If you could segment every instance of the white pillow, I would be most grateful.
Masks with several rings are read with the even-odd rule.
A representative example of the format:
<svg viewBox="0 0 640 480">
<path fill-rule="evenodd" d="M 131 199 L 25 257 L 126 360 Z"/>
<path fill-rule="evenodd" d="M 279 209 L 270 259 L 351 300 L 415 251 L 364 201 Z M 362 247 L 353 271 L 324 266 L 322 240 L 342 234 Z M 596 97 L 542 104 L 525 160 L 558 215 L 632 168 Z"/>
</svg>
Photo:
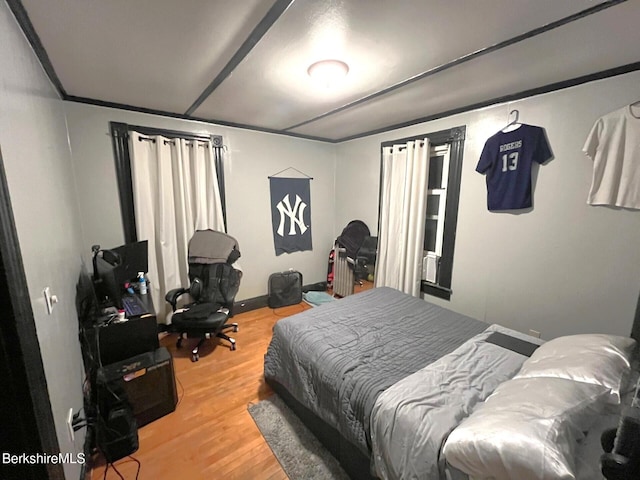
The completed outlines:
<svg viewBox="0 0 640 480">
<path fill-rule="evenodd" d="M 526 360 L 515 378 L 553 377 L 563 378 L 586 383 L 601 385 L 609 389 L 610 393 L 609 403 L 620 403 L 621 391 L 628 380 L 630 372 L 630 359 L 637 343 L 632 338 L 600 334 L 583 334 L 560 337 L 549 341 L 541 346 Z"/>
<path fill-rule="evenodd" d="M 560 378 L 511 379 L 499 386 L 493 394 L 449 435 L 443 450 L 447 463 L 464 472 L 472 478 L 503 480 L 554 480 L 575 479 L 575 465 L 574 460 L 576 444 L 585 437 L 583 433 L 597 419 L 605 404 L 602 399 L 608 395 L 608 390 L 598 385 L 576 382 Z"/>
</svg>

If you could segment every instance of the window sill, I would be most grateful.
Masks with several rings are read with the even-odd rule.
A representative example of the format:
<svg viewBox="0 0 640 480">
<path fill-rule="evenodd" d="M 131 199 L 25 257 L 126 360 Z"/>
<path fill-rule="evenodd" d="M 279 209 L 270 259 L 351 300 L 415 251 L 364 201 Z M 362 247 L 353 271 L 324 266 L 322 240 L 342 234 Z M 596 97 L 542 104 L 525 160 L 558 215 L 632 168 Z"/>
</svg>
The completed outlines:
<svg viewBox="0 0 640 480">
<path fill-rule="evenodd" d="M 449 300 L 452 294 L 452 290 L 448 288 L 429 282 L 423 280 L 421 283 L 421 291 L 426 294 L 434 296 L 442 299 Z"/>
</svg>

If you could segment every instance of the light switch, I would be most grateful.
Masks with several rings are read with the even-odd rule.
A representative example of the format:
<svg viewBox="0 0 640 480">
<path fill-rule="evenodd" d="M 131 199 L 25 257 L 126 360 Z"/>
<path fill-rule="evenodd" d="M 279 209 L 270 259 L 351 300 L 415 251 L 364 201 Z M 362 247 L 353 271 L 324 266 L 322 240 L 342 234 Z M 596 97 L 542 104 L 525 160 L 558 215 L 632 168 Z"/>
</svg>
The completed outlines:
<svg viewBox="0 0 640 480">
<path fill-rule="evenodd" d="M 50 291 L 50 287 L 45 287 L 44 292 L 43 290 L 47 312 L 50 316 L 51 314 L 53 309 L 53 305 L 57 303 L 58 303 L 58 298 L 56 295 L 52 295 Z"/>
</svg>

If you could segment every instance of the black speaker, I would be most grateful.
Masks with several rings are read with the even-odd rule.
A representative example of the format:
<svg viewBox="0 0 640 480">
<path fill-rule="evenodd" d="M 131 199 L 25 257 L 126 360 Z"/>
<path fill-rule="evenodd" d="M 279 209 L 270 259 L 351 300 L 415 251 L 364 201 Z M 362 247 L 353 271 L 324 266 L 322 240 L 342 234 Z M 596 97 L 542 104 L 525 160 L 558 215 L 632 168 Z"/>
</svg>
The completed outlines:
<svg viewBox="0 0 640 480">
<path fill-rule="evenodd" d="M 173 364 L 171 355 L 165 347 L 160 347 L 154 351 L 139 355 L 101 368 L 98 373 L 98 384 L 103 384 L 112 391 L 123 391 L 137 422 L 138 426 L 143 426 L 175 410 L 177 402 L 177 394 Z"/>
</svg>

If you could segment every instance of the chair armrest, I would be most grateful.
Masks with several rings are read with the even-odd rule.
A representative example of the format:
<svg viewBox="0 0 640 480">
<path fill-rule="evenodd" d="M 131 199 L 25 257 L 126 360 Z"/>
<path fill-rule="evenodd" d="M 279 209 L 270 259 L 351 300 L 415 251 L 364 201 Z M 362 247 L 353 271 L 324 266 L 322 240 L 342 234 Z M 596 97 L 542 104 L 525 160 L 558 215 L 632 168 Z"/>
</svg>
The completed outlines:
<svg viewBox="0 0 640 480">
<path fill-rule="evenodd" d="M 189 289 L 183 288 L 175 288 L 177 289 L 173 289 L 166 293 L 165 298 L 166 301 L 171 304 L 173 312 L 174 311 L 176 310 L 177 299 L 183 294 L 189 292 Z"/>
</svg>

